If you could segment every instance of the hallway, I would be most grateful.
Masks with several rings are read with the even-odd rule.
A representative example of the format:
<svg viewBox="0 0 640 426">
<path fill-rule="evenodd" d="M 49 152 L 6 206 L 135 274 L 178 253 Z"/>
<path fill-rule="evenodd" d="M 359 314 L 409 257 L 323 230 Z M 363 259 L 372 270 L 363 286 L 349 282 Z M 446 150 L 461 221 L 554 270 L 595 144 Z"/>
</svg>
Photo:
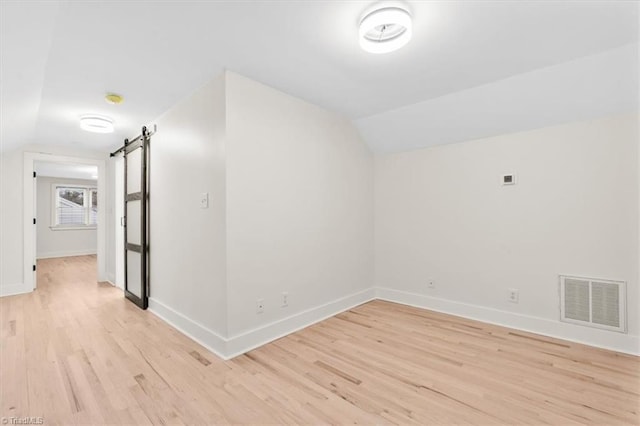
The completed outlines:
<svg viewBox="0 0 640 426">
<path fill-rule="evenodd" d="M 43 416 L 45 424 L 109 424 L 348 423 L 447 423 L 502 424 L 511 422 L 564 424 L 581 423 L 614 424 L 638 424 L 639 363 L 638 358 L 381 301 L 370 302 L 225 363 L 148 312 L 142 311 L 123 298 L 121 291 L 106 283 L 95 284 L 95 256 L 39 260 L 38 264 L 38 289 L 33 293 L 0 299 L 2 350 L 2 417 Z"/>
</svg>

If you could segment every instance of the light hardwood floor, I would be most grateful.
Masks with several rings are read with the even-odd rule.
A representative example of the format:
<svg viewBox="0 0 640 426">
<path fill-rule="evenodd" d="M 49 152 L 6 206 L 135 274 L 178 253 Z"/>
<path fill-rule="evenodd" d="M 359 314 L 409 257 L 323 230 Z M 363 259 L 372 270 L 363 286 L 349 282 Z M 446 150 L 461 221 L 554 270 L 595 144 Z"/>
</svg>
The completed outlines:
<svg viewBox="0 0 640 426">
<path fill-rule="evenodd" d="M 32 294 L 0 298 L 1 364 L 0 379 L 1 415 L 5 417 L 43 416 L 46 424 L 248 424 L 559 424 L 639 424 L 639 358 L 381 301 L 368 303 L 226 362 L 219 359 L 154 316 L 124 300 L 121 292 L 108 284 L 96 284 L 94 256 L 38 261 L 38 290 Z"/>
</svg>

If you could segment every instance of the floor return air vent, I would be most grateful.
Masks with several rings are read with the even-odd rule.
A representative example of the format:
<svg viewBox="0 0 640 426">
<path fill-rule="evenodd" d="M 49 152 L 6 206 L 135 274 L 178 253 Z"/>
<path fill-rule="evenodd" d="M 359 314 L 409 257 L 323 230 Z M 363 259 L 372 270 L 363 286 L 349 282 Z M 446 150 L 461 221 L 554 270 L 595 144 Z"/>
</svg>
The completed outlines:
<svg viewBox="0 0 640 426">
<path fill-rule="evenodd" d="M 560 321 L 567 322 L 614 331 L 626 333 L 626 282 L 598 279 L 560 275 Z"/>
</svg>

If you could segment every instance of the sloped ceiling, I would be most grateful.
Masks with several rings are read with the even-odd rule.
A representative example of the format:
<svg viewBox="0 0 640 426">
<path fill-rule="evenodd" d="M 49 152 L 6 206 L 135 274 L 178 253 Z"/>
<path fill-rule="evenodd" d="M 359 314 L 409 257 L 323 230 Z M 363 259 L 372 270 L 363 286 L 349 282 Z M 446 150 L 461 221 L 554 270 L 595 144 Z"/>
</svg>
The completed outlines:
<svg viewBox="0 0 640 426">
<path fill-rule="evenodd" d="M 371 147 L 378 152 L 392 152 L 467 139 L 637 108 L 637 78 L 638 3 L 609 1 L 561 1 L 405 2 L 414 17 L 414 37 L 407 47 L 387 55 L 373 55 L 359 50 L 356 24 L 372 3 L 357 1 L 303 1 L 255 1 L 159 1 L 155 2 L 135 1 L 2 1 L 1 6 L 1 146 L 4 151 L 28 143 L 68 145 L 105 151 L 116 147 L 181 99 L 226 68 L 352 118 Z M 79 130 L 78 116 L 95 112 L 115 118 L 117 132 L 109 135 L 90 134 Z M 106 105 L 102 96 L 111 91 L 125 95 L 123 106 Z"/>
<path fill-rule="evenodd" d="M 374 151 L 384 153 L 403 151 L 533 129 L 638 110 L 640 70 L 638 66 L 638 44 L 632 44 L 587 57 L 517 75 L 501 80 L 356 120 L 356 125 L 363 137 Z"/>
</svg>

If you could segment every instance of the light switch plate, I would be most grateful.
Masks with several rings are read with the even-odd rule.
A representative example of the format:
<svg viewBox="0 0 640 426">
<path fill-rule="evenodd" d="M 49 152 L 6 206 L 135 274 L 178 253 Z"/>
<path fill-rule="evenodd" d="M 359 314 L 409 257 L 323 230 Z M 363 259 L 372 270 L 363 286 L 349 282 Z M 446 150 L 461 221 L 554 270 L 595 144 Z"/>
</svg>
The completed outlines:
<svg viewBox="0 0 640 426">
<path fill-rule="evenodd" d="M 205 192 L 206 193 L 201 193 L 200 198 L 200 207 L 203 209 L 205 209 L 209 207 L 209 194 Z"/>
</svg>

